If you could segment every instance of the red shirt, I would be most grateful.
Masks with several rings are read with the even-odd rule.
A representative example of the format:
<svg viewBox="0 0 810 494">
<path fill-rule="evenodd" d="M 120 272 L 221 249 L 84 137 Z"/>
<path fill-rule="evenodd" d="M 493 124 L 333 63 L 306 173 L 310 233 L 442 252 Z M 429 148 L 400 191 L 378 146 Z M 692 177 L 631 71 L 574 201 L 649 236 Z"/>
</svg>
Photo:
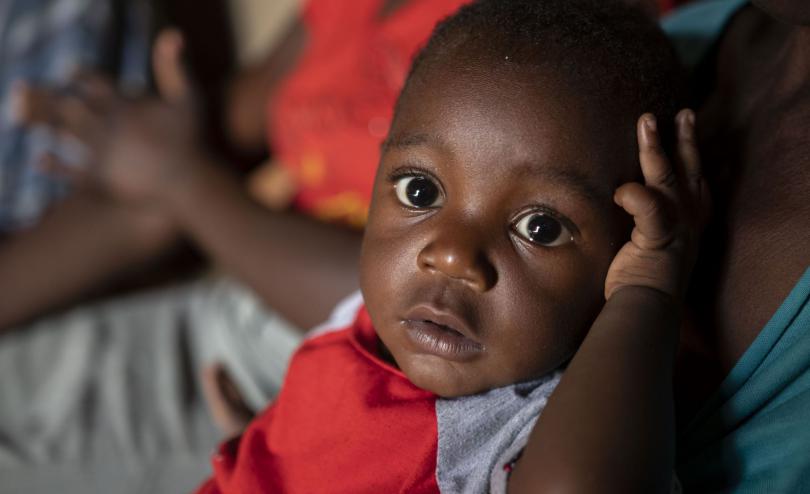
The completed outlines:
<svg viewBox="0 0 810 494">
<path fill-rule="evenodd" d="M 251 424 L 240 439 L 223 444 L 214 459 L 214 477 L 199 489 L 198 494 L 303 493 L 439 493 L 436 477 L 437 440 L 436 396 L 415 386 L 399 371 L 377 357 L 377 338 L 366 311 L 361 309 L 353 326 L 310 339 L 293 356 L 284 386 L 275 403 Z"/>
<path fill-rule="evenodd" d="M 379 16 L 384 0 L 310 0 L 306 6 L 303 18 L 309 37 L 307 49 L 295 70 L 287 79 L 270 105 L 270 144 L 279 162 L 291 172 L 299 188 L 295 203 L 296 208 L 325 220 L 337 220 L 360 226 L 364 226 L 370 199 L 373 180 L 379 159 L 379 147 L 388 130 L 395 102 L 416 52 L 426 41 L 438 21 L 456 11 L 467 0 L 412 0 L 382 21 Z"/>
</svg>

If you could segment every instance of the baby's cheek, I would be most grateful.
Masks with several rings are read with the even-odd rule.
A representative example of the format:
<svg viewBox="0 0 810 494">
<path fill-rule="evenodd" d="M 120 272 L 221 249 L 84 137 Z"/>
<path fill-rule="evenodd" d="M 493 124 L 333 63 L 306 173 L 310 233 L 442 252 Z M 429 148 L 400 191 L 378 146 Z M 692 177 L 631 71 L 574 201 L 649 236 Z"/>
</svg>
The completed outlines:
<svg viewBox="0 0 810 494">
<path fill-rule="evenodd" d="M 537 373 L 536 378 L 558 368 L 572 358 L 584 339 L 591 325 L 593 317 L 591 313 L 595 310 L 583 300 L 578 300 L 578 296 L 555 302 L 537 319 L 545 322 L 536 326 L 535 341 L 528 347 L 533 349 L 535 366 L 533 370 Z"/>
<path fill-rule="evenodd" d="M 403 236 L 393 235 L 388 231 L 376 226 L 366 230 L 360 261 L 360 285 L 368 311 L 374 317 L 383 315 L 392 316 L 389 312 L 399 306 L 396 302 L 404 300 L 408 292 L 406 288 L 407 280 L 412 278 L 411 265 L 416 263 L 408 260 L 406 253 L 407 245 L 403 243 Z"/>
<path fill-rule="evenodd" d="M 562 328 L 553 332 L 552 340 L 544 347 L 537 350 L 535 357 L 537 363 L 535 370 L 535 377 L 539 377 L 559 368 L 572 358 L 584 337 L 569 329 Z"/>
<path fill-rule="evenodd" d="M 379 251 L 379 243 L 371 239 L 364 240 L 360 261 L 360 286 L 364 300 L 369 312 L 373 317 L 377 315 L 378 309 L 386 298 L 390 296 L 389 280 L 387 278 L 388 273 L 383 267 L 385 264 L 384 252 Z"/>
<path fill-rule="evenodd" d="M 494 376 L 498 382 L 493 384 L 500 386 L 536 379 L 552 371 L 565 362 L 571 348 L 570 336 L 550 325 L 540 323 L 536 323 L 531 325 L 513 326 L 516 330 L 513 334 L 500 337 L 501 347 L 495 356 L 496 362 L 489 362 Z"/>
</svg>

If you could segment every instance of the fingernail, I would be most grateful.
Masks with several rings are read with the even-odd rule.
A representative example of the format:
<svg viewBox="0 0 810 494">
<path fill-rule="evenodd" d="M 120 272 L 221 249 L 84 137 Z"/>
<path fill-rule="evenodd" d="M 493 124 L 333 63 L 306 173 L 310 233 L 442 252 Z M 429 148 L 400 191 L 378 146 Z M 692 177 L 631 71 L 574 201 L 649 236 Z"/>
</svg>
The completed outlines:
<svg viewBox="0 0 810 494">
<path fill-rule="evenodd" d="M 693 134 L 695 117 L 693 111 L 687 109 L 682 111 L 679 115 L 679 123 L 678 128 L 680 138 L 688 138 Z"/>
<path fill-rule="evenodd" d="M 647 115 L 645 118 L 645 125 L 649 131 L 654 132 L 658 131 L 657 130 L 657 123 L 656 118 L 652 115 Z"/>
</svg>

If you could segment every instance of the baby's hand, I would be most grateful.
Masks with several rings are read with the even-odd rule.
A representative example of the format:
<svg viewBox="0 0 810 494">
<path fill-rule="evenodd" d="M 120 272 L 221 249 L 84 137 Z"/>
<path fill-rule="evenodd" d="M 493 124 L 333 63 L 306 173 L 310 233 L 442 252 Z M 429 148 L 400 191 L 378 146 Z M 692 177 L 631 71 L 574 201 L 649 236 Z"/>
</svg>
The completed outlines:
<svg viewBox="0 0 810 494">
<path fill-rule="evenodd" d="M 646 184 L 630 183 L 619 186 L 614 195 L 614 201 L 632 216 L 635 224 L 630 240 L 620 250 L 610 266 L 605 283 L 605 295 L 607 300 L 618 290 L 626 286 L 642 286 L 652 288 L 671 296 L 676 300 L 682 300 L 696 255 L 699 236 L 709 212 L 709 195 L 707 185 L 702 177 L 698 152 L 696 147 L 694 126 L 695 116 L 691 110 L 682 110 L 676 117 L 678 140 L 677 155 L 674 165 L 664 152 L 661 146 L 655 118 L 652 114 L 641 115 L 637 125 L 640 162 Z"/>
</svg>

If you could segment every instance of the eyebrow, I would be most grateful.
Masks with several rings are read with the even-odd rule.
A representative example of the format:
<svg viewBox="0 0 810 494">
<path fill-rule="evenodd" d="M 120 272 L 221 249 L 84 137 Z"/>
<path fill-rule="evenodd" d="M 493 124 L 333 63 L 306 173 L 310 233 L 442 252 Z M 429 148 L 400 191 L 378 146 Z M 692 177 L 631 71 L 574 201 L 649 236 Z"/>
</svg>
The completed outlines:
<svg viewBox="0 0 810 494">
<path fill-rule="evenodd" d="M 588 201 L 595 202 L 597 198 L 602 198 L 609 195 L 610 191 L 605 187 L 594 184 L 589 175 L 575 171 L 563 166 L 541 167 L 528 161 L 517 166 L 516 173 L 522 177 L 539 176 L 549 181 L 563 185 Z M 381 145 L 382 151 L 393 149 L 405 149 L 411 147 L 425 146 L 432 147 L 444 147 L 444 143 L 435 135 L 423 133 L 405 134 L 390 135 Z"/>
<path fill-rule="evenodd" d="M 594 184 L 589 175 L 560 166 L 560 167 L 551 166 L 541 167 L 529 163 L 525 163 L 517 167 L 517 172 L 519 177 L 539 176 L 546 180 L 563 185 L 586 200 L 596 202 L 597 199 L 609 196 L 610 190 L 601 184 Z"/>
<path fill-rule="evenodd" d="M 387 139 L 382 142 L 381 146 L 382 150 L 395 149 L 401 149 L 410 147 L 421 146 L 443 147 L 441 141 L 434 135 L 423 133 L 417 134 L 404 134 L 390 135 Z"/>
</svg>

